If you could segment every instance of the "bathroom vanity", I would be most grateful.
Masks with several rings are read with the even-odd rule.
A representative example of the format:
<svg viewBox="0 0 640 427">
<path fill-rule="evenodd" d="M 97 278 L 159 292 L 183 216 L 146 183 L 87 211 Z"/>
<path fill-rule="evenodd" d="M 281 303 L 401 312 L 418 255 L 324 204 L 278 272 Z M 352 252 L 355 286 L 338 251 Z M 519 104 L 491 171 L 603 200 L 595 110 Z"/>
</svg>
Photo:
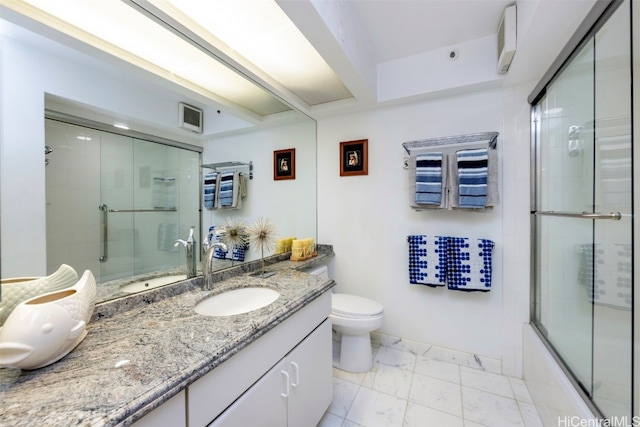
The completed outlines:
<svg viewBox="0 0 640 427">
<path fill-rule="evenodd" d="M 0 420 L 6 426 L 72 426 L 158 425 L 158 419 L 165 425 L 187 425 L 191 426 L 264 425 L 299 425 L 315 425 L 330 403 L 332 395 L 331 326 L 328 319 L 331 309 L 330 289 L 335 283 L 297 270 L 303 263 L 283 261 L 268 267 L 278 273 L 266 279 L 243 274 L 215 283 L 213 292 L 200 290 L 201 278 L 191 280 L 191 290 L 160 300 L 149 297 L 148 302 L 111 316 L 94 319 L 89 325 L 87 338 L 73 351 L 60 361 L 39 370 L 0 369 Z M 267 287 L 281 294 L 271 305 L 244 314 L 216 317 L 197 314 L 193 308 L 199 301 L 214 294 L 246 286 Z"/>
</svg>

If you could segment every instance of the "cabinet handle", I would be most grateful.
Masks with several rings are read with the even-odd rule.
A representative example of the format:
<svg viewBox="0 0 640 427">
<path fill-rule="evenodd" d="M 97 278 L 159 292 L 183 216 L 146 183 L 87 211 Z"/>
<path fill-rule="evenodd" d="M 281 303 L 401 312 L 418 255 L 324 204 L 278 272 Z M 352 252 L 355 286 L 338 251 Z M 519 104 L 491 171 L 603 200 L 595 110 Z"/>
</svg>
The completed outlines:
<svg viewBox="0 0 640 427">
<path fill-rule="evenodd" d="M 295 383 L 291 383 L 291 387 L 295 387 L 299 385 L 299 366 L 297 363 L 293 362 L 291 362 L 291 364 L 294 368 L 295 376 Z"/>
<path fill-rule="evenodd" d="M 285 393 L 281 393 L 281 397 L 286 398 L 289 396 L 290 390 L 289 386 L 290 382 L 290 377 L 287 371 L 283 370 L 281 370 L 281 372 L 285 378 L 286 390 L 286 392 Z"/>
</svg>

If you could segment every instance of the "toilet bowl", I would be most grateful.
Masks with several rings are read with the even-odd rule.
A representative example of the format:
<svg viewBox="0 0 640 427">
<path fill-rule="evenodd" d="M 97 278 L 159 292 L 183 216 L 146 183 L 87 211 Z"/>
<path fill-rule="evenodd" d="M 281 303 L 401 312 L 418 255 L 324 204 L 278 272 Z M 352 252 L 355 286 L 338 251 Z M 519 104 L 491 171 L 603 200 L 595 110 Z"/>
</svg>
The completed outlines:
<svg viewBox="0 0 640 427">
<path fill-rule="evenodd" d="M 333 329 L 336 334 L 337 342 L 334 349 L 334 367 L 350 372 L 366 372 L 372 369 L 373 362 L 370 333 L 382 326 L 384 317 L 383 306 L 377 302 L 360 296 L 335 292 L 332 296 L 332 310 L 330 316 Z M 304 269 L 308 273 L 329 279 L 327 266 L 320 266 Z"/>
<path fill-rule="evenodd" d="M 375 301 L 355 295 L 337 293 L 332 295 L 332 312 L 330 316 L 333 328 L 339 335 L 340 348 L 337 360 L 334 360 L 334 366 L 340 369 L 351 372 L 366 372 L 372 369 L 373 362 L 370 335 L 371 332 L 381 327 L 384 319 L 383 306 Z"/>
</svg>

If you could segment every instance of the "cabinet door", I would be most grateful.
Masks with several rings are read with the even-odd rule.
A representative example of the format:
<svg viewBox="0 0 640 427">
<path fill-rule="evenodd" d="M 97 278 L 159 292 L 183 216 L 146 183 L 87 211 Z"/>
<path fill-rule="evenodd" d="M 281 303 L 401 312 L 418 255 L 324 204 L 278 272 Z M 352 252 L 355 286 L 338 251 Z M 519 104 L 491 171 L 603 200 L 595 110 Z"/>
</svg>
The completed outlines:
<svg viewBox="0 0 640 427">
<path fill-rule="evenodd" d="M 170 399 L 154 410 L 132 424 L 135 427 L 149 427 L 168 426 L 177 427 L 186 426 L 186 415 L 185 392 L 182 391 Z"/>
<path fill-rule="evenodd" d="M 315 427 L 332 401 L 333 388 L 331 323 L 328 318 L 321 324 L 304 340 L 292 351 L 286 359 L 291 383 L 288 405 L 288 425 L 292 427 Z"/>
<path fill-rule="evenodd" d="M 261 378 L 237 400 L 209 425 L 211 426 L 222 427 L 257 426 L 274 427 L 282 427 L 287 425 L 287 394 L 290 389 L 290 376 L 287 370 L 287 361 L 283 359 Z"/>
</svg>

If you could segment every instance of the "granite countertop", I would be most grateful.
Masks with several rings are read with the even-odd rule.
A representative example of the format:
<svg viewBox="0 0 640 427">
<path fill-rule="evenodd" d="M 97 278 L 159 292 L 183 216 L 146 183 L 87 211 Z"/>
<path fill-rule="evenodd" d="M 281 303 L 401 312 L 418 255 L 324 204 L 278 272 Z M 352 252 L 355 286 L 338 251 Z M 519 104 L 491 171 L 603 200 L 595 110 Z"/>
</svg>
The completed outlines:
<svg viewBox="0 0 640 427">
<path fill-rule="evenodd" d="M 214 283 L 214 291 L 201 291 L 202 277 L 185 282 L 187 291 L 158 300 L 147 299 L 140 293 L 142 304 L 131 305 L 127 311 L 117 310 L 117 314 L 95 314 L 88 326 L 88 335 L 72 352 L 56 363 L 34 371 L 0 368 L 0 424 L 10 426 L 106 426 L 127 425 L 149 412 L 254 341 L 333 286 L 333 281 L 319 278 L 297 270 L 306 263 L 281 261 L 266 267 L 278 273 L 268 278 L 258 278 L 246 273 Z M 263 286 L 277 290 L 281 296 L 271 305 L 249 313 L 225 317 L 210 317 L 197 314 L 193 308 L 200 300 L 219 292 L 245 286 Z"/>
</svg>

